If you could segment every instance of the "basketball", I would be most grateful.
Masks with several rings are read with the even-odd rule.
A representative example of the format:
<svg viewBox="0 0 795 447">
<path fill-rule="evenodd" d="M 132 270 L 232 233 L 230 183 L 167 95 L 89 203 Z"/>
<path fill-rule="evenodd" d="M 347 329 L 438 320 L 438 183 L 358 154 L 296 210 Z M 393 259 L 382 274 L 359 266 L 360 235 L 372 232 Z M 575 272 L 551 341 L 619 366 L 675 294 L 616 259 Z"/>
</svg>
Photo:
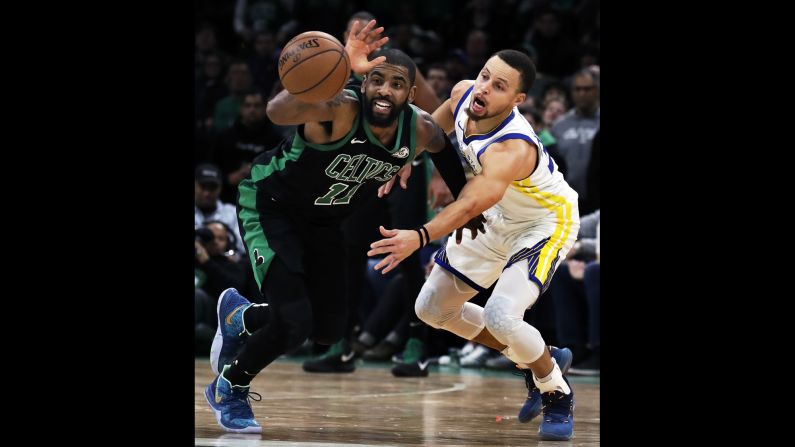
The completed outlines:
<svg viewBox="0 0 795 447">
<path fill-rule="evenodd" d="M 296 36 L 285 45 L 280 55 L 278 63 L 278 70 L 281 81 L 286 90 L 303 102 L 314 103 L 330 100 L 338 94 L 346 84 L 350 74 L 350 62 L 343 46 L 336 38 L 329 34 L 317 31 L 309 31 Z"/>
</svg>

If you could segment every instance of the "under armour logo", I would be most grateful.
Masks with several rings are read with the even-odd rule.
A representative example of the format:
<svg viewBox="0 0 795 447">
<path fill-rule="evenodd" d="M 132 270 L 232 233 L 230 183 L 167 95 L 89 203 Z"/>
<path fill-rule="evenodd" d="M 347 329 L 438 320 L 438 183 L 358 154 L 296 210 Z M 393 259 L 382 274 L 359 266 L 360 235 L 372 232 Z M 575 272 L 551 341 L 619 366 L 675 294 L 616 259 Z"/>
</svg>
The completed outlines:
<svg viewBox="0 0 795 447">
<path fill-rule="evenodd" d="M 254 256 L 256 260 L 256 266 L 259 266 L 263 264 L 264 262 L 264 257 L 259 255 L 258 250 L 259 249 L 255 249 L 254 252 Z"/>
<path fill-rule="evenodd" d="M 351 145 L 352 144 L 366 143 L 367 142 L 366 138 L 365 140 L 358 140 L 355 138 L 354 137 L 351 141 Z"/>
</svg>

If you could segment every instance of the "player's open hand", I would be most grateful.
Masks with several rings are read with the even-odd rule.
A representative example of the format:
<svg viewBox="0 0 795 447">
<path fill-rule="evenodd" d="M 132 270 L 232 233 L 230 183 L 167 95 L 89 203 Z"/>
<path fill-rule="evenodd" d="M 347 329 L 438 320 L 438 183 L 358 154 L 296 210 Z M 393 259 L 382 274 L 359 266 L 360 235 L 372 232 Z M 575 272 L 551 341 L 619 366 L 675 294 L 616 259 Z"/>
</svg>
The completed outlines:
<svg viewBox="0 0 795 447">
<path fill-rule="evenodd" d="M 397 178 L 400 177 L 400 184 L 403 190 L 407 189 L 407 182 L 412 170 L 411 163 L 408 163 L 400 169 L 396 175 L 387 182 L 380 186 L 378 190 L 378 197 L 381 198 L 387 195 L 392 189 Z"/>
<path fill-rule="evenodd" d="M 345 48 L 350 60 L 352 70 L 361 76 L 386 60 L 384 56 L 378 57 L 368 62 L 368 55 L 388 42 L 389 38 L 380 36 L 384 29 L 383 27 L 374 28 L 376 24 L 376 20 L 372 20 L 362 28 L 359 21 L 354 21 L 346 43 Z"/>
<path fill-rule="evenodd" d="M 487 220 L 481 213 L 470 220 L 465 224 L 457 229 L 455 233 L 456 243 L 459 244 L 461 243 L 463 235 L 463 229 L 469 229 L 471 233 L 471 239 L 476 239 L 478 232 L 484 233 L 484 235 L 486 231 L 484 225 Z"/>
<path fill-rule="evenodd" d="M 388 230 L 381 226 L 379 228 L 382 235 L 387 238 L 374 242 L 370 245 L 371 249 L 367 253 L 368 256 L 373 256 L 381 254 L 388 254 L 379 263 L 374 266 L 374 270 L 381 270 L 381 274 L 385 274 L 392 270 L 404 259 L 410 255 L 420 247 L 419 236 L 417 232 L 413 230 Z"/>
</svg>

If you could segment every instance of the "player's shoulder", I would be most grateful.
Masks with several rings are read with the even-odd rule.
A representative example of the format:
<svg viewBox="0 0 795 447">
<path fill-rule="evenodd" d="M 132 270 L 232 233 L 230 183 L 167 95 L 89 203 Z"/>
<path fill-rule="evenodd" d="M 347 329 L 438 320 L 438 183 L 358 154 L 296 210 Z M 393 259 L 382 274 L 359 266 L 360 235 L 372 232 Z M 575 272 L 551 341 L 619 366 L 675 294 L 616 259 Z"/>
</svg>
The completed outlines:
<svg viewBox="0 0 795 447">
<path fill-rule="evenodd" d="M 425 136 L 429 135 L 435 124 L 431 115 L 422 109 L 410 103 L 410 108 L 415 114 L 416 118 L 413 122 L 418 138 L 424 140 Z"/>
<path fill-rule="evenodd" d="M 474 85 L 475 80 L 462 80 L 457 83 L 453 88 L 451 92 L 451 98 L 459 99 L 470 87 Z"/>
<path fill-rule="evenodd" d="M 468 89 L 474 85 L 475 80 L 462 80 L 457 83 L 452 89 L 450 99 L 451 107 L 455 108 L 458 103 L 462 98 Z"/>
</svg>

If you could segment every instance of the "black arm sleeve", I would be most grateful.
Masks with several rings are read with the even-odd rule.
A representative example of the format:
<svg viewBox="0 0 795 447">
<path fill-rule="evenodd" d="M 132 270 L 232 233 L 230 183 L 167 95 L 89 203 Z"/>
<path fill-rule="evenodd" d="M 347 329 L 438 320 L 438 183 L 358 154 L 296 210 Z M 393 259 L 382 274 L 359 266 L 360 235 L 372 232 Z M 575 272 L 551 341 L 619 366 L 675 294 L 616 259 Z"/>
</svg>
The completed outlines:
<svg viewBox="0 0 795 447">
<path fill-rule="evenodd" d="M 462 165 L 455 148 L 452 144 L 448 136 L 445 135 L 445 148 L 437 153 L 430 152 L 431 159 L 445 182 L 455 198 L 457 199 L 461 191 L 464 187 L 467 181 Z"/>
</svg>

